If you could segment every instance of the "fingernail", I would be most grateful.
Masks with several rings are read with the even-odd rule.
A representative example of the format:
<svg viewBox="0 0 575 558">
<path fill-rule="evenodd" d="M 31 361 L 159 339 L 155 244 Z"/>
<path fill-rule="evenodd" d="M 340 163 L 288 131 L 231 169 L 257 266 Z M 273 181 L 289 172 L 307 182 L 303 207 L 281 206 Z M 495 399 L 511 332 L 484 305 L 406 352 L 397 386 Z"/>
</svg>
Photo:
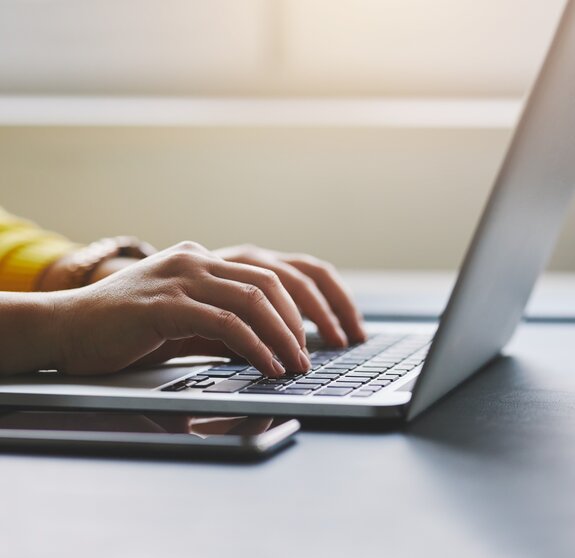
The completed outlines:
<svg viewBox="0 0 575 558">
<path fill-rule="evenodd" d="M 278 376 L 282 376 L 286 374 L 285 368 L 281 365 L 279 361 L 278 362 L 275 358 L 273 359 L 272 360 L 272 365 L 274 369 L 274 370 Z"/>
<path fill-rule="evenodd" d="M 307 355 L 301 350 L 299 352 L 299 360 L 301 368 L 305 371 L 308 371 L 311 367 L 311 363 Z"/>
</svg>

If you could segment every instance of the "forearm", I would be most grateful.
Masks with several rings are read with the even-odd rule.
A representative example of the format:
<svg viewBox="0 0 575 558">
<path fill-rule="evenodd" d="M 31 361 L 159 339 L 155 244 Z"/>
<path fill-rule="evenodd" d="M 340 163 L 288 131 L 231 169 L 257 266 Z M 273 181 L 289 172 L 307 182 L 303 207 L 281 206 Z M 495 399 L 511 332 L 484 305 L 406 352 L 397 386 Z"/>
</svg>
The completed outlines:
<svg viewBox="0 0 575 558">
<path fill-rule="evenodd" d="M 4 375 L 34 371 L 40 369 L 51 369 L 57 366 L 58 345 L 57 341 L 58 333 L 54 325 L 54 308 L 57 301 L 57 296 L 44 293 L 16 293 L 0 292 L 0 374 Z"/>
</svg>

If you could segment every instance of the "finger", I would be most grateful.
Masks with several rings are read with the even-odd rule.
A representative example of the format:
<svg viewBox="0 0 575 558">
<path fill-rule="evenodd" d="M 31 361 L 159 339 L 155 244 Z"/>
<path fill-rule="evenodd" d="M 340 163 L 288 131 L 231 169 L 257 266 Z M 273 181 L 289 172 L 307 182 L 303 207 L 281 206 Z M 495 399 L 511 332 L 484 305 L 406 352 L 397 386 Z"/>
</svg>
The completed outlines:
<svg viewBox="0 0 575 558">
<path fill-rule="evenodd" d="M 222 341 L 216 340 L 211 340 L 196 336 L 190 339 L 186 339 L 184 344 L 180 347 L 180 353 L 178 356 L 182 357 L 196 355 L 222 357 L 232 359 L 238 359 L 238 355 L 230 350 Z"/>
<path fill-rule="evenodd" d="M 196 291 L 195 298 L 201 302 L 230 311 L 239 317 L 254 330 L 258 337 L 266 343 L 278 356 L 291 372 L 306 372 L 311 366 L 307 357 L 302 351 L 298 341 L 293 333 L 260 288 L 254 285 L 233 281 L 213 276 L 203 284 L 200 290 Z"/>
<path fill-rule="evenodd" d="M 329 345 L 342 347 L 347 345 L 347 338 L 340 326 L 339 322 L 324 296 L 313 281 L 297 269 L 286 263 L 275 260 L 268 262 L 267 259 L 265 265 L 274 271 L 279 277 L 297 305 L 306 316 L 317 325 L 319 332 Z"/>
<path fill-rule="evenodd" d="M 285 374 L 285 369 L 274 357 L 270 350 L 249 326 L 234 313 L 206 304 L 190 299 L 176 304 L 170 304 L 169 308 L 163 310 L 164 321 L 160 323 L 159 332 L 167 339 L 183 339 L 197 335 L 212 340 L 220 340 L 233 352 L 243 357 L 263 374 L 272 377 L 278 377 Z M 168 311 L 169 320 L 164 319 Z"/>
<path fill-rule="evenodd" d="M 350 341 L 355 342 L 365 341 L 367 336 L 362 323 L 362 319 L 339 275 L 332 266 L 318 260 L 307 258 L 295 258 L 287 261 L 291 265 L 299 270 L 306 275 L 312 278 L 327 300 L 340 322 Z"/>
<path fill-rule="evenodd" d="M 223 260 L 212 265 L 211 272 L 218 277 L 257 286 L 262 291 L 295 336 L 301 349 L 305 348 L 305 332 L 302 319 L 296 304 L 274 270 L 264 268 L 251 265 L 236 263 L 230 263 Z"/>
</svg>

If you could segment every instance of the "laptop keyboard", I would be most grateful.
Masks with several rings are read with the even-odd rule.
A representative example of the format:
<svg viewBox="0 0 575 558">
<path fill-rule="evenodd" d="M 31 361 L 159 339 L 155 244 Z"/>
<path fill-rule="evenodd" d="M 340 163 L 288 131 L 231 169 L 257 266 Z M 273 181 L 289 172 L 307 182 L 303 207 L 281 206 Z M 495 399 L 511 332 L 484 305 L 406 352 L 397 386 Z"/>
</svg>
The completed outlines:
<svg viewBox="0 0 575 558">
<path fill-rule="evenodd" d="M 346 396 L 362 398 L 369 397 L 401 378 L 422 364 L 426 356 L 431 340 L 431 336 L 415 335 L 378 335 L 361 344 L 341 349 L 327 349 L 308 344 L 312 366 L 311 371 L 305 374 L 290 374 L 278 379 L 264 377 L 258 370 L 245 363 L 229 363 L 218 365 L 164 387 L 161 391 L 201 391 L 209 393 L 261 394 L 283 396 L 303 396 L 320 397 L 331 396 L 342 397 Z"/>
</svg>

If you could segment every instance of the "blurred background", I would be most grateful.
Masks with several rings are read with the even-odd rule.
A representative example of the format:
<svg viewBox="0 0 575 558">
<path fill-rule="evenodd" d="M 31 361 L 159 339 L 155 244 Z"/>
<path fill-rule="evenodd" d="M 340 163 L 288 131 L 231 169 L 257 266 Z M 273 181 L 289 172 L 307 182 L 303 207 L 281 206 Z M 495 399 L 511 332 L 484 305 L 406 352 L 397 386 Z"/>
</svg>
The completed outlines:
<svg viewBox="0 0 575 558">
<path fill-rule="evenodd" d="M 503 156 L 525 95 L 537 72 L 564 4 L 563 0 L 211 0 L 0 0 L 0 205 L 81 242 L 120 233 L 136 234 L 161 248 L 182 239 L 194 239 L 211 248 L 243 242 L 312 253 L 348 268 L 457 269 Z M 575 270 L 575 213 L 572 209 L 552 262 L 554 270 Z"/>
</svg>

